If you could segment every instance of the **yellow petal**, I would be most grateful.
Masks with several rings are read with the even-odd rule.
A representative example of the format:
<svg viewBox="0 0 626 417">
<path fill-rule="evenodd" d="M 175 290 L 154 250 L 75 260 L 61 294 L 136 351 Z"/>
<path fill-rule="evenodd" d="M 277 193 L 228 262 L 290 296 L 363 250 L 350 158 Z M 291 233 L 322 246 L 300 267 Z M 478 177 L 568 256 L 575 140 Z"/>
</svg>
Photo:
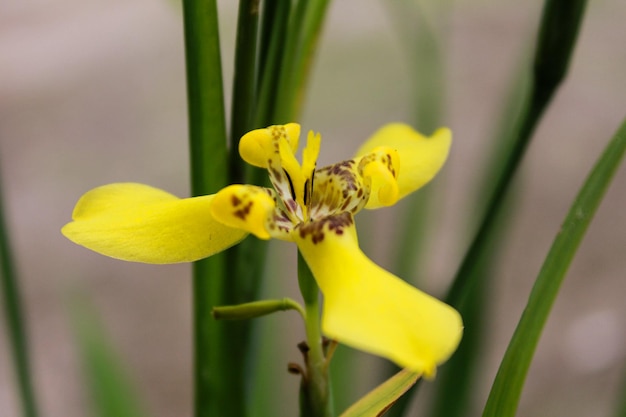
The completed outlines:
<svg viewBox="0 0 626 417">
<path fill-rule="evenodd" d="M 215 254 L 239 242 L 248 234 L 244 231 L 232 228 L 216 221 L 210 214 L 210 206 L 214 196 L 209 196 L 181 199 L 164 191 L 146 185 L 134 183 L 117 183 L 99 187 L 88 192 L 79 199 L 72 216 L 73 221 L 63 227 L 62 233 L 73 242 L 110 257 L 130 261 L 159 264 L 195 261 Z"/>
<path fill-rule="evenodd" d="M 277 125 L 251 131 L 247 133 L 240 139 L 238 149 L 243 160 L 252 165 L 262 168 L 268 168 L 268 161 L 277 150 L 274 146 L 275 142 L 277 144 L 280 138 L 284 138 L 289 144 L 294 155 L 297 151 L 300 132 L 300 125 L 295 123 L 289 123 L 285 125 Z"/>
<path fill-rule="evenodd" d="M 398 152 L 393 148 L 386 146 L 380 146 L 375 148 L 360 159 L 359 164 L 362 170 L 363 177 L 369 179 L 370 193 L 366 207 L 371 208 L 394 205 L 399 198 L 399 187 L 397 178 L 400 171 L 400 160 Z"/>
<path fill-rule="evenodd" d="M 350 346 L 385 357 L 414 372 L 423 373 L 425 377 L 434 376 L 437 365 L 445 361 L 456 350 L 462 335 L 462 321 L 458 312 L 446 304 L 420 291 L 373 263 L 359 248 L 352 219 L 348 213 L 321 220 L 321 224 L 310 223 L 302 226 L 294 234 L 294 239 L 317 281 L 324 297 L 322 328 L 326 335 Z"/>
<path fill-rule="evenodd" d="M 356 154 L 357 158 L 364 156 L 379 146 L 387 146 L 395 149 L 399 155 L 401 167 L 397 179 L 400 199 L 428 183 L 438 172 L 447 158 L 451 142 L 451 131 L 446 128 L 440 128 L 430 137 L 426 137 L 417 132 L 408 125 L 397 123 L 387 125 L 380 129 L 360 147 Z M 371 197 L 366 207 L 371 209 L 383 206 L 375 199 Z"/>
<path fill-rule="evenodd" d="M 226 225 L 247 231 L 262 239 L 269 239 L 270 235 L 268 232 L 269 224 L 272 219 L 276 205 L 274 198 L 270 195 L 271 191 L 265 188 L 249 185 L 231 185 L 219 191 L 216 195 L 211 207 L 211 213 L 214 218 Z"/>
</svg>

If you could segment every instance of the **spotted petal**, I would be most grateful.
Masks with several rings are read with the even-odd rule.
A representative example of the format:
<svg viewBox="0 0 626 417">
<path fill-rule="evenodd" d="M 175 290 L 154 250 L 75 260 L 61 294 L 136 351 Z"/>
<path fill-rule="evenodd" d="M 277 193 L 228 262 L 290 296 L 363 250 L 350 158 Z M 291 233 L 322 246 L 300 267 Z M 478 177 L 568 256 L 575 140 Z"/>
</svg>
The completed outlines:
<svg viewBox="0 0 626 417">
<path fill-rule="evenodd" d="M 213 255 L 239 242 L 248 234 L 244 231 L 226 226 L 214 219 L 210 213 L 210 206 L 214 195 L 182 199 L 166 192 L 146 185 L 134 183 L 117 183 L 98 187 L 88 192 L 79 199 L 72 216 L 73 221 L 63 227 L 62 233 L 72 241 L 104 255 L 128 261 L 161 264 L 193 261 Z"/>
<path fill-rule="evenodd" d="M 428 377 L 434 375 L 437 365 L 445 361 L 458 346 L 462 333 L 462 321 L 457 311 L 444 303 L 418 290 L 375 264 L 359 249 L 354 226 L 350 215 L 345 213 L 300 227 L 294 239 L 311 270 L 324 296 L 322 328 L 326 335 L 350 346 L 391 359 L 399 365 Z"/>
<path fill-rule="evenodd" d="M 296 123 L 289 123 L 285 125 L 276 125 L 251 131 L 247 133 L 240 139 L 238 149 L 243 160 L 252 165 L 262 168 L 268 168 L 268 161 L 272 159 L 272 155 L 276 152 L 278 144 L 281 138 L 287 141 L 291 148 L 292 153 L 296 152 L 298 148 L 300 129 L 300 125 Z"/>
<path fill-rule="evenodd" d="M 406 124 L 395 123 L 384 126 L 380 129 L 360 147 L 356 154 L 357 157 L 362 157 L 381 146 L 393 148 L 399 153 L 400 167 L 397 179 L 400 199 L 420 188 L 431 180 L 441 168 L 447 158 L 451 142 L 451 131 L 446 128 L 440 128 L 430 137 L 425 137 Z M 385 205 L 378 201 L 374 192 L 365 208 L 371 209 L 381 207 Z"/>
<path fill-rule="evenodd" d="M 272 230 L 274 225 L 273 222 L 276 205 L 273 191 L 265 188 L 251 185 L 246 185 L 236 184 L 225 187 L 216 194 L 211 209 L 211 214 L 219 221 L 229 226 L 248 231 L 261 239 L 268 240 L 271 236 L 267 229 Z"/>
</svg>

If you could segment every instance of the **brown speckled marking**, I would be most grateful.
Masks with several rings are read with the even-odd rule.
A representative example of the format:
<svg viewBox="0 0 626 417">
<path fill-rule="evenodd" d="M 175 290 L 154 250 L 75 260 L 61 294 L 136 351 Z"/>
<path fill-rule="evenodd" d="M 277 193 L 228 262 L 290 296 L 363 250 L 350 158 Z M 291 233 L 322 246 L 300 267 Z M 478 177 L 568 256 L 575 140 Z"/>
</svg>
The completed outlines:
<svg viewBox="0 0 626 417">
<path fill-rule="evenodd" d="M 282 177 L 282 173 L 274 167 L 268 164 L 270 170 L 270 174 L 277 182 L 281 182 L 283 180 Z"/>
<path fill-rule="evenodd" d="M 343 235 L 345 228 L 351 226 L 353 223 L 353 219 L 352 214 L 345 212 L 334 215 L 328 216 L 319 220 L 303 223 L 297 226 L 299 230 L 299 234 L 302 239 L 305 239 L 310 236 L 313 244 L 317 244 L 323 241 L 326 233 L 334 233 L 337 235 Z"/>
<path fill-rule="evenodd" d="M 367 164 L 377 160 L 383 163 L 394 178 L 397 178 L 397 173 L 393 165 L 393 159 L 389 152 L 385 152 L 377 151 L 379 152 L 371 153 L 366 155 L 360 160 L 358 169 L 361 173 Z"/>
<path fill-rule="evenodd" d="M 276 211 L 266 226 L 277 233 L 292 231 L 297 227 L 301 236 L 311 236 L 313 243 L 320 243 L 329 230 L 341 235 L 345 226 L 352 223 L 352 216 L 365 206 L 370 197 L 371 179 L 363 177 L 363 170 L 367 164 L 377 161 L 381 163 L 396 177 L 397 173 L 393 165 L 392 151 L 388 149 L 380 149 L 357 160 L 347 160 L 316 170 L 314 166 L 312 173 L 303 173 L 305 184 L 293 184 L 292 174 L 283 169 L 280 153 L 280 144 L 284 140 L 291 145 L 285 126 L 277 125 L 268 127 L 272 148 L 268 149 L 267 169 L 275 192 L 271 195 L 276 205 Z M 234 215 L 244 220 L 252 209 L 251 205 L 239 206 L 233 199 L 233 204 L 237 210 Z M 304 187 L 302 201 L 298 202 L 294 191 L 301 185 Z"/>
<path fill-rule="evenodd" d="M 322 168 L 315 172 L 316 184 L 312 191 L 312 196 L 310 199 L 311 215 L 313 219 L 321 218 L 333 214 L 337 214 L 343 211 L 353 213 L 358 212 L 366 203 L 369 196 L 369 183 L 364 182 L 364 179 L 358 169 L 360 166 L 353 160 L 347 160 Z"/>
<path fill-rule="evenodd" d="M 252 202 L 254 201 L 249 201 L 245 206 L 237 210 L 235 210 L 233 214 L 240 219 L 245 221 L 245 220 L 247 216 L 250 212 L 254 203 Z"/>
</svg>

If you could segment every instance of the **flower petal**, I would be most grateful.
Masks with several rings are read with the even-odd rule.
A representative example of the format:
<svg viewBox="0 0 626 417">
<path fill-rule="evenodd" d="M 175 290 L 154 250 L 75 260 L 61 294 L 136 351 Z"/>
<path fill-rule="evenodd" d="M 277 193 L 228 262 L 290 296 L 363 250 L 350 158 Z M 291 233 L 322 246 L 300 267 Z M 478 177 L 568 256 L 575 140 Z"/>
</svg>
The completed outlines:
<svg viewBox="0 0 626 417">
<path fill-rule="evenodd" d="M 182 199 L 166 192 L 146 185 L 134 183 L 115 183 L 96 188 L 88 192 L 79 199 L 72 216 L 73 221 L 63 227 L 62 232 L 67 238 L 80 245 L 107 256 L 128 261 L 161 264 L 195 261 L 215 254 L 239 242 L 248 234 L 244 231 L 228 227 L 217 221 L 210 215 L 210 207 L 214 195 Z"/>
<path fill-rule="evenodd" d="M 370 208 L 388 206 L 395 204 L 399 198 L 399 186 L 397 178 L 400 171 L 400 158 L 398 152 L 393 148 L 386 146 L 378 146 L 359 159 L 359 165 L 363 177 L 368 179 L 370 190 L 369 197 L 365 206 Z"/>
<path fill-rule="evenodd" d="M 357 158 L 364 156 L 379 146 L 385 146 L 393 148 L 397 151 L 400 157 L 400 167 L 398 178 L 399 198 L 402 198 L 418 189 L 430 181 L 438 172 L 447 158 L 451 142 L 452 133 L 448 128 L 441 128 L 434 132 L 431 137 L 425 137 L 406 124 L 395 123 L 384 126 L 380 129 L 360 147 L 356 154 Z M 372 209 L 384 206 L 371 196 L 366 208 Z"/>
<path fill-rule="evenodd" d="M 275 144 L 283 137 L 289 144 L 294 155 L 298 148 L 299 137 L 300 133 L 300 125 L 296 123 L 289 123 L 285 125 L 276 125 L 251 131 L 247 133 L 240 139 L 238 147 L 240 155 L 244 161 L 254 166 L 262 168 L 268 168 L 268 160 L 272 158 L 272 154 L 275 153 Z"/>
<path fill-rule="evenodd" d="M 302 226 L 294 234 L 294 239 L 317 281 L 324 296 L 322 328 L 326 335 L 350 346 L 391 359 L 399 365 L 428 377 L 434 375 L 437 365 L 445 361 L 454 351 L 460 342 L 463 327 L 459 313 L 448 305 L 418 290 L 375 264 L 359 249 L 352 217 L 346 213 Z"/>
<path fill-rule="evenodd" d="M 272 220 L 276 204 L 275 199 L 271 196 L 272 191 L 266 188 L 250 185 L 244 185 L 236 184 L 225 187 L 217 193 L 211 207 L 211 215 L 222 223 L 232 227 L 248 231 L 261 239 L 268 239 L 272 236 L 268 233 L 269 224 Z"/>
</svg>

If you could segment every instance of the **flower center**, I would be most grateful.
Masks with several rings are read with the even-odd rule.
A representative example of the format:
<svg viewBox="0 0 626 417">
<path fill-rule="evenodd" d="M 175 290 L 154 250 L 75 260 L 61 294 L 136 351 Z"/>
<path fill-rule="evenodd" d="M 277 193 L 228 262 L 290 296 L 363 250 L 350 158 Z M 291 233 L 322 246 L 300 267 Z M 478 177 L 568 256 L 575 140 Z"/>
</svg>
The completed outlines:
<svg viewBox="0 0 626 417">
<path fill-rule="evenodd" d="M 268 129 L 275 141 L 272 146 L 273 151 L 268 161 L 268 171 L 270 179 L 282 203 L 285 215 L 293 225 L 321 220 L 329 216 L 341 213 L 354 214 L 363 208 L 367 202 L 370 194 L 370 180 L 364 177 L 364 170 L 369 160 L 347 160 L 316 170 L 316 164 L 319 153 L 321 141 L 321 135 L 309 132 L 306 145 L 302 153 L 302 165 L 298 161 L 295 155 L 296 149 L 292 147 L 285 128 L 281 126 L 273 126 Z"/>
<path fill-rule="evenodd" d="M 235 185 L 227 187 L 218 193 L 212 205 L 212 215 L 225 224 L 247 230 L 261 238 L 275 237 L 290 240 L 290 235 L 294 229 L 307 227 L 313 231 L 316 222 L 334 224 L 330 218 L 334 216 L 349 217 L 361 210 L 373 196 L 384 205 L 394 204 L 398 197 L 397 175 L 399 166 L 399 158 L 396 151 L 387 147 L 379 147 L 362 157 L 344 161 L 316 170 L 316 164 L 320 149 L 321 135 L 309 132 L 300 163 L 296 157 L 300 127 L 294 123 L 254 130 L 243 136 L 239 144 L 240 155 L 247 162 L 255 166 L 267 169 L 274 191 L 253 186 Z"/>
</svg>

